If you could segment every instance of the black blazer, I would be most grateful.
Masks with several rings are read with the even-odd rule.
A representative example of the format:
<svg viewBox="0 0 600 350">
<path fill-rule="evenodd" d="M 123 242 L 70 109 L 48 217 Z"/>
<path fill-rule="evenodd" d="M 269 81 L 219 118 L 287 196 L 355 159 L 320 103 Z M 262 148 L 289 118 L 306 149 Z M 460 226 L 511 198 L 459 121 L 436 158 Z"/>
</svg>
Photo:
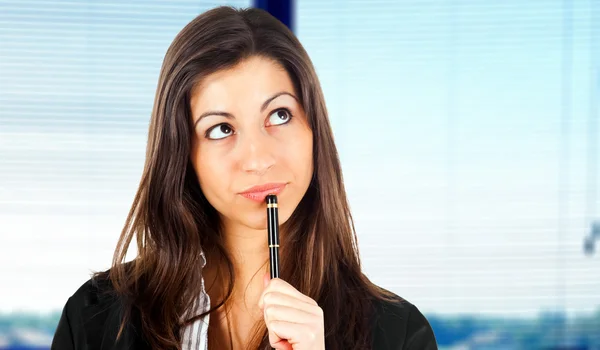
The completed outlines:
<svg viewBox="0 0 600 350">
<path fill-rule="evenodd" d="M 110 290 L 110 285 L 106 282 L 99 282 L 95 280 L 88 280 L 69 298 L 62 312 L 51 346 L 51 350 L 141 350 L 150 349 L 140 332 L 139 321 L 134 314 L 119 342 L 114 344 L 120 323 L 121 305 L 119 299 L 104 292 Z M 373 320 L 373 350 L 437 350 L 437 345 L 432 328 L 426 319 L 416 307 L 407 301 L 397 303 L 379 302 L 375 304 L 375 316 Z"/>
</svg>

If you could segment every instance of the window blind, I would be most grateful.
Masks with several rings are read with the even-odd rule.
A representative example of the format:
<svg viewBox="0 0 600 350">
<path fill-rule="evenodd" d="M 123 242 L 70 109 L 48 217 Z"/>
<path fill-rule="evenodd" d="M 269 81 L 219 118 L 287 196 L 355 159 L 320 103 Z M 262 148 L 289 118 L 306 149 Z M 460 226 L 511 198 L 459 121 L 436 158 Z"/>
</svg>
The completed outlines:
<svg viewBox="0 0 600 350">
<path fill-rule="evenodd" d="M 528 315 L 547 310 L 591 312 L 600 306 L 599 258 L 583 254 L 583 239 L 600 213 L 598 157 L 598 5 L 591 1 L 495 2 L 457 1 L 332 1 L 300 0 L 296 2 L 296 32 L 312 57 L 323 86 L 338 144 L 367 274 L 377 283 L 414 302 L 426 312 Z M 100 269 L 108 262 L 141 174 L 149 116 L 162 57 L 175 34 L 197 14 L 216 5 L 250 6 L 249 1 L 0 1 L 0 216 L 2 239 L 0 258 L 6 288 L 0 290 L 0 310 L 28 309 L 41 310 L 60 308 L 68 294 L 85 279 L 91 266 Z M 36 286 L 57 280 L 55 293 L 45 300 L 36 299 Z"/>
<path fill-rule="evenodd" d="M 109 267 L 113 251 L 139 181 L 143 165 L 148 125 L 160 67 L 166 50 L 177 33 L 198 14 L 217 5 L 250 6 L 251 0 L 215 1 L 182 0 L 178 1 L 28 1 L 2 1 L 0 5 L 0 229 L 2 236 L 0 247 L 0 266 L 3 281 L 0 290 L 0 311 L 22 310 L 35 312 L 60 309 L 67 299 L 89 276 L 90 269 L 99 270 Z M 47 297 L 39 298 L 39 285 L 53 285 L 51 289 L 43 292 Z"/>
<path fill-rule="evenodd" d="M 322 82 L 341 155 L 366 271 L 374 281 L 413 302 L 430 314 L 478 314 L 508 316 L 534 316 L 547 311 L 588 314 L 600 307 L 600 256 L 587 256 L 582 247 L 593 221 L 600 219 L 598 115 L 599 59 L 599 6 L 592 1 L 384 1 L 331 1 L 307 0 L 297 1 L 297 33 L 313 59 Z"/>
</svg>

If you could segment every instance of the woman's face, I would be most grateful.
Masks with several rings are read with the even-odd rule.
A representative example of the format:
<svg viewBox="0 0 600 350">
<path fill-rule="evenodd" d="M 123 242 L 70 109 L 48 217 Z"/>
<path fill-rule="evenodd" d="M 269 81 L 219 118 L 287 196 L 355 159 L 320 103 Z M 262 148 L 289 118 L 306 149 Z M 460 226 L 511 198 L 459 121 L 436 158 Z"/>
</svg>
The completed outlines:
<svg viewBox="0 0 600 350">
<path fill-rule="evenodd" d="M 202 190 L 207 199 L 220 214 L 225 225 L 240 225 L 256 229 L 266 229 L 266 209 L 265 198 L 267 194 L 274 193 L 278 196 L 280 224 L 284 223 L 291 215 L 306 192 L 313 174 L 313 152 L 312 133 L 292 82 L 286 71 L 274 61 L 265 58 L 253 57 L 230 69 L 220 71 L 206 77 L 192 93 L 191 102 L 192 119 L 195 124 L 191 155 L 191 159 Z"/>
</svg>

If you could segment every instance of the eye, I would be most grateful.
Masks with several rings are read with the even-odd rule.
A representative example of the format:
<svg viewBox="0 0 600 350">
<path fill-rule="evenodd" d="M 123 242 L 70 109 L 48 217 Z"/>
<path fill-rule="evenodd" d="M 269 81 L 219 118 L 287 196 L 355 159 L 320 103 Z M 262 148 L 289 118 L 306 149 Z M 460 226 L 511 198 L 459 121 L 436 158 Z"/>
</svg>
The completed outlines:
<svg viewBox="0 0 600 350">
<path fill-rule="evenodd" d="M 224 124 L 219 124 L 208 129 L 206 133 L 206 138 L 216 140 L 225 138 L 233 134 L 233 130 L 231 126 L 228 124 L 222 123 Z"/>
<path fill-rule="evenodd" d="M 279 109 L 275 111 L 269 116 L 269 124 L 270 126 L 275 125 L 280 125 L 288 123 L 292 118 L 292 116 L 288 109 Z"/>
</svg>

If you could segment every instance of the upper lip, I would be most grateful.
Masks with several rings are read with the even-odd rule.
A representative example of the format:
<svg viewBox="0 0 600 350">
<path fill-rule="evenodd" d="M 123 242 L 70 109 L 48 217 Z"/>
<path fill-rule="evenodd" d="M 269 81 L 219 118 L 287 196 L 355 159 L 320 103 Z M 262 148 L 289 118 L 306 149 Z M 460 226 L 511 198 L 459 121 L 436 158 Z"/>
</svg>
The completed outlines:
<svg viewBox="0 0 600 350">
<path fill-rule="evenodd" d="M 286 185 L 286 183 L 269 183 L 265 184 L 253 186 L 239 193 L 243 194 L 254 193 L 264 192 L 275 189 L 278 189 Z"/>
</svg>

